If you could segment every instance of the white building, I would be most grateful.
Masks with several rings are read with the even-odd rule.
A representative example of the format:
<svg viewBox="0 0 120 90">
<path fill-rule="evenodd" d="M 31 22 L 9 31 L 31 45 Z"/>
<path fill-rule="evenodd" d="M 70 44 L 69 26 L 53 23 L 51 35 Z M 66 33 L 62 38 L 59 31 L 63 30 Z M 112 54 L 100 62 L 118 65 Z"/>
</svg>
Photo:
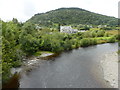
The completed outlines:
<svg viewBox="0 0 120 90">
<path fill-rule="evenodd" d="M 99 28 L 107 27 L 107 25 L 98 25 L 98 29 Z"/>
<path fill-rule="evenodd" d="M 76 29 L 74 29 L 70 26 L 60 26 L 60 32 L 67 33 L 77 33 L 79 31 Z"/>
</svg>

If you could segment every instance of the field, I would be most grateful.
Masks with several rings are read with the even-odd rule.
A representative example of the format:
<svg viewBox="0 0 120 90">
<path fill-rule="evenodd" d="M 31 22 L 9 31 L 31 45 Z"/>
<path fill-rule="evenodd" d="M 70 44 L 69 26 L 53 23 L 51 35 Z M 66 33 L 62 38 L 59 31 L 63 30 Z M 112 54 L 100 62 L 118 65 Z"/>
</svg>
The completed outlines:
<svg viewBox="0 0 120 90">
<path fill-rule="evenodd" d="M 112 35 L 117 35 L 118 34 L 118 30 L 110 30 L 106 31 L 106 32 Z"/>
</svg>

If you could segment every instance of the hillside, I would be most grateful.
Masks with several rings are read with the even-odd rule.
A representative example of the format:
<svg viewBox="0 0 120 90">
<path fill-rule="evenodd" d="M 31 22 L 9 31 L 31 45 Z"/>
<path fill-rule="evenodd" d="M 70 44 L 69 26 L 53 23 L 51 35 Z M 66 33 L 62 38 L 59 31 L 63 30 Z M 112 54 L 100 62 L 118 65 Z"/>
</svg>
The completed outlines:
<svg viewBox="0 0 120 90">
<path fill-rule="evenodd" d="M 87 24 L 98 25 L 102 24 L 103 26 L 104 24 L 111 25 L 117 25 L 117 18 L 103 15 L 91 12 L 83 9 L 77 8 L 58 8 L 60 9 L 53 10 L 45 13 L 41 13 L 35 14 L 32 18 L 27 21 L 27 22 L 31 22 L 35 24 L 38 24 L 46 26 L 53 25 L 53 23 L 61 24 L 63 25 L 78 24 Z"/>
</svg>

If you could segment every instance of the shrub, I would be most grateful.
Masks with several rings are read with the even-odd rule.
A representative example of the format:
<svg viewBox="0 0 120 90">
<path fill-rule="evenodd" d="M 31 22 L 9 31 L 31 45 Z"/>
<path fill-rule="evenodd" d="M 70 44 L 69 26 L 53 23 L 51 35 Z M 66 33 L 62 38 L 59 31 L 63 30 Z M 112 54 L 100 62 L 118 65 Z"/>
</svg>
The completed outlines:
<svg viewBox="0 0 120 90">
<path fill-rule="evenodd" d="M 103 37 L 105 33 L 105 31 L 103 30 L 99 30 L 97 33 L 97 37 Z"/>
<path fill-rule="evenodd" d="M 106 41 L 109 43 L 114 43 L 116 39 L 114 38 L 116 37 L 111 37 Z"/>
<path fill-rule="evenodd" d="M 81 40 L 81 45 L 80 43 L 81 47 L 86 47 L 90 45 L 89 39 L 87 38 L 85 38 Z"/>
<path fill-rule="evenodd" d="M 23 51 L 29 55 L 33 54 L 34 53 L 38 50 L 39 46 L 38 48 L 39 43 L 38 39 L 37 39 L 30 34 L 29 34 L 25 36 L 23 36 L 20 38 L 21 48 Z"/>
</svg>

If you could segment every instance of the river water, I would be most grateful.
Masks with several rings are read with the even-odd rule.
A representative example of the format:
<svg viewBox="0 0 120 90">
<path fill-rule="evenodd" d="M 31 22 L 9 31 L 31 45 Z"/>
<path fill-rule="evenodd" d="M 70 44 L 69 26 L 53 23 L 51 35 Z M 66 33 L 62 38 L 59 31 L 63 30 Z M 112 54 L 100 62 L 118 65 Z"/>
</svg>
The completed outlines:
<svg viewBox="0 0 120 90">
<path fill-rule="evenodd" d="M 108 82 L 105 81 L 103 76 L 103 72 L 101 67 L 100 64 L 100 60 L 102 60 L 105 53 L 114 52 L 118 50 L 117 46 L 119 45 L 116 43 L 111 44 L 107 43 L 107 44 L 96 45 L 94 46 L 90 46 L 86 48 L 82 48 L 76 49 L 73 50 L 68 52 L 64 52 L 57 57 L 53 59 L 49 60 L 42 60 L 42 63 L 41 63 L 41 59 L 40 62 L 41 64 L 29 72 L 25 72 L 21 74 L 21 78 L 19 80 L 19 88 L 109 88 L 111 87 Z"/>
</svg>

